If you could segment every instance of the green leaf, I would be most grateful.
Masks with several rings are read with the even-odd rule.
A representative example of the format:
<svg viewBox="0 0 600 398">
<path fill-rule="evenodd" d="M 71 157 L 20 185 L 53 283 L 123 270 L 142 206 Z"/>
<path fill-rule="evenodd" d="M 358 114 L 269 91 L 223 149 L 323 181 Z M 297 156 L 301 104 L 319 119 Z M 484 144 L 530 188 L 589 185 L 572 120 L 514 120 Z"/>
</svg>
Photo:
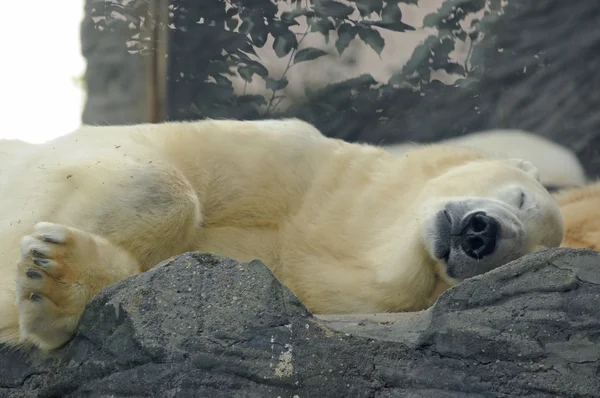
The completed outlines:
<svg viewBox="0 0 600 398">
<path fill-rule="evenodd" d="M 266 83 L 266 88 L 270 90 L 276 91 L 280 90 L 284 88 L 289 84 L 288 80 L 284 77 L 283 76 L 280 80 L 276 80 L 269 78 L 265 79 Z"/>
<path fill-rule="evenodd" d="M 398 32 L 413 31 L 417 30 L 413 27 L 400 21 L 393 22 L 373 21 L 361 21 L 361 24 L 369 26 L 376 26 L 381 28 Z"/>
<path fill-rule="evenodd" d="M 358 34 L 360 38 L 364 43 L 369 45 L 379 56 L 382 51 L 385 44 L 385 41 L 379 32 L 373 29 L 358 25 L 354 28 L 358 30 Z"/>
<path fill-rule="evenodd" d="M 322 16 L 328 17 L 339 18 L 346 18 L 354 12 L 354 7 L 340 3 L 336 1 L 330 0 L 317 0 L 315 7 L 315 11 Z"/>
<path fill-rule="evenodd" d="M 285 22 L 299 24 L 294 20 L 299 16 L 306 16 L 307 18 L 315 16 L 315 12 L 311 10 L 304 8 L 298 8 L 300 9 L 295 9 L 291 11 L 287 11 L 282 13 L 280 19 Z"/>
<path fill-rule="evenodd" d="M 402 22 L 402 14 L 401 10 L 397 4 L 393 2 L 389 1 L 383 8 L 381 14 L 382 18 L 378 21 L 362 21 L 361 24 L 365 25 L 374 26 L 398 32 L 411 31 L 415 31 L 415 28 L 409 25 Z"/>
<path fill-rule="evenodd" d="M 258 62 L 254 61 L 249 61 L 247 60 L 243 62 L 247 64 L 238 67 L 238 72 L 243 79 L 247 82 L 252 82 L 252 75 L 256 74 L 264 78 L 268 76 L 268 69 Z"/>
<path fill-rule="evenodd" d="M 436 27 L 444 20 L 448 20 L 452 14 L 458 14 L 458 9 L 462 15 L 479 11 L 484 8 L 487 0 L 446 0 L 438 10 L 425 16 L 423 22 L 423 27 Z"/>
<path fill-rule="evenodd" d="M 239 66 L 237 70 L 242 79 L 247 82 L 252 82 L 252 79 L 253 73 L 249 67 L 245 66 Z"/>
<path fill-rule="evenodd" d="M 389 3 L 382 9 L 382 17 L 381 22 L 391 23 L 400 22 L 402 19 L 402 14 L 401 10 L 397 4 Z"/>
<path fill-rule="evenodd" d="M 242 34 L 247 34 L 251 31 L 253 27 L 253 23 L 252 22 L 248 20 L 244 20 L 240 26 L 239 27 L 238 32 Z"/>
<path fill-rule="evenodd" d="M 239 20 L 237 19 L 228 19 L 226 22 L 226 24 L 228 28 L 230 31 L 234 31 L 237 27 L 239 23 Z"/>
<path fill-rule="evenodd" d="M 333 22 L 328 19 L 324 18 L 314 17 L 308 17 L 308 23 L 310 27 L 310 32 L 317 32 L 317 31 L 323 35 L 326 43 L 330 42 L 329 41 L 329 30 L 335 30 L 335 26 L 334 26 Z"/>
<path fill-rule="evenodd" d="M 231 18 L 235 16 L 239 13 L 239 9 L 235 6 L 230 8 L 226 11 L 225 17 L 226 15 L 226 18 Z"/>
<path fill-rule="evenodd" d="M 429 35 L 423 43 L 419 45 L 414 49 L 410 59 L 406 63 L 403 67 L 401 73 L 405 76 L 411 76 L 418 69 L 420 65 L 424 64 L 428 64 L 428 61 L 431 57 L 431 46 L 433 46 L 435 42 L 439 42 L 439 39 L 433 35 Z"/>
<path fill-rule="evenodd" d="M 438 12 L 432 12 L 434 13 L 427 14 L 424 18 L 423 23 L 423 27 L 436 27 L 438 23 L 442 18 Z"/>
<path fill-rule="evenodd" d="M 230 87 L 232 86 L 232 82 L 227 78 L 217 73 L 210 73 L 209 75 L 214 78 L 217 85 L 227 86 Z"/>
<path fill-rule="evenodd" d="M 455 48 L 455 43 L 453 39 L 445 37 L 441 39 L 438 43 L 430 47 L 433 54 L 432 59 L 434 64 L 436 65 L 435 68 L 439 68 L 441 64 L 446 63 L 449 59 L 449 55 Z"/>
<path fill-rule="evenodd" d="M 340 55 L 342 55 L 343 51 L 347 48 L 351 41 L 353 40 L 357 33 L 357 31 L 353 25 L 343 22 L 338 29 L 338 38 L 335 44 L 336 48 Z"/>
<path fill-rule="evenodd" d="M 268 29 L 273 37 L 276 37 L 283 34 L 288 31 L 290 27 L 296 25 L 300 25 L 294 19 L 286 21 L 287 20 L 274 20 L 270 21 L 268 25 Z"/>
<path fill-rule="evenodd" d="M 268 34 L 269 32 L 267 27 L 263 25 L 264 26 L 255 26 L 252 30 L 250 36 L 254 45 L 259 48 L 262 48 L 265 44 L 267 40 Z"/>
<path fill-rule="evenodd" d="M 356 0 L 355 3 L 358 10 L 361 16 L 368 16 L 375 12 L 378 14 L 381 12 L 383 5 L 383 0 Z"/>
<path fill-rule="evenodd" d="M 248 63 L 247 61 L 249 67 L 251 67 L 254 73 L 262 77 L 264 77 L 268 76 L 268 72 L 267 68 L 260 63 L 258 62 L 252 62 Z"/>
<path fill-rule="evenodd" d="M 273 48 L 277 56 L 281 58 L 287 55 L 292 49 L 297 48 L 298 42 L 296 37 L 294 33 L 289 30 L 280 35 L 276 36 L 273 44 Z"/>
<path fill-rule="evenodd" d="M 300 50 L 295 53 L 294 60 L 294 64 L 305 61 L 308 61 L 316 59 L 320 57 L 328 54 L 327 52 L 317 48 L 305 48 Z"/>
</svg>

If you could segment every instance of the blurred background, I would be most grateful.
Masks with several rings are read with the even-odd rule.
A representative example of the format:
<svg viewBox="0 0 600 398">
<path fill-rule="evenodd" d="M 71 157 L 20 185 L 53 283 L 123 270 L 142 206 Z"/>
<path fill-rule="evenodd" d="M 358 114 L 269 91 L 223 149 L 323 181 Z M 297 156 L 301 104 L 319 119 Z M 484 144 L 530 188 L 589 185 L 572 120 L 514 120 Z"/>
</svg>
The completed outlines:
<svg viewBox="0 0 600 398">
<path fill-rule="evenodd" d="M 424 142 L 455 137 L 486 129 L 518 128 L 542 135 L 575 151 L 592 179 L 600 174 L 600 2 L 592 0 L 358 0 L 71 0 L 67 6 L 38 1 L 28 16 L 27 25 L 42 33 L 35 39 L 16 40 L 24 22 L 16 17 L 1 24 L 5 52 L 14 61 L 3 75 L 1 94 L 9 123 L 1 131 L 1 138 L 17 138 L 40 143 L 69 132 L 82 123 L 99 125 L 211 118 L 259 119 L 296 116 L 317 125 L 327 136 L 382 145 L 409 141 Z"/>
<path fill-rule="evenodd" d="M 85 68 L 85 60 L 81 52 L 80 27 L 84 12 L 84 0 L 70 0 L 68 7 L 59 6 L 54 2 L 37 0 L 31 4 L 33 8 L 18 12 L 7 18 L 0 24 L 0 37 L 2 37 L 3 63 L 0 75 L 0 100 L 3 105 L 3 126 L 0 130 L 0 138 L 18 138 L 31 142 L 43 142 L 71 131 L 81 124 L 81 115 L 85 98 L 85 92 L 82 85 Z"/>
</svg>

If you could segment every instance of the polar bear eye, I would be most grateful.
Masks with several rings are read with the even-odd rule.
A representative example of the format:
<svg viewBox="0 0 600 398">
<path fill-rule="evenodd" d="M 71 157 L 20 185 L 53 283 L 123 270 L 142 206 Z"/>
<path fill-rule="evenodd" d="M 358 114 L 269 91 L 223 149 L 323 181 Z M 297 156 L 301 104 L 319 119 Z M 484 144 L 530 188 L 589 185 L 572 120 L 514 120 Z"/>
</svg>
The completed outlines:
<svg viewBox="0 0 600 398">
<path fill-rule="evenodd" d="M 521 191 L 519 203 L 519 209 L 522 209 L 525 203 L 526 197 L 526 196 L 525 192 Z"/>
</svg>

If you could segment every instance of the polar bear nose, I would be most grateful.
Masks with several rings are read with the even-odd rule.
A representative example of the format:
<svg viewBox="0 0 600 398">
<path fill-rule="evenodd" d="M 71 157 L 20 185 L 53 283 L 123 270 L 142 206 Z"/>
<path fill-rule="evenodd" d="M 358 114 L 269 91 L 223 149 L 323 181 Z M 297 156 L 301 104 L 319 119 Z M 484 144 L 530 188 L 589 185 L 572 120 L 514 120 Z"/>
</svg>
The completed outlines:
<svg viewBox="0 0 600 398">
<path fill-rule="evenodd" d="M 469 256 L 476 259 L 480 259 L 494 252 L 496 248 L 499 225 L 497 221 L 492 217 L 487 215 L 484 211 L 477 211 L 466 216 L 463 220 L 463 228 L 460 234 L 460 245 L 463 251 Z"/>
</svg>

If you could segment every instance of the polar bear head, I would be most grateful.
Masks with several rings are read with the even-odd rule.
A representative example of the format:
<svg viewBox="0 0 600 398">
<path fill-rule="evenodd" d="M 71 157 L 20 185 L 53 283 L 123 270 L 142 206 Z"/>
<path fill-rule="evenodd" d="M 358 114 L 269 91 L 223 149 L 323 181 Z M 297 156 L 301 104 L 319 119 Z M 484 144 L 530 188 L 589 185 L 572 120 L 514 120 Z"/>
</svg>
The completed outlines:
<svg viewBox="0 0 600 398">
<path fill-rule="evenodd" d="M 488 159 L 473 161 L 450 169 L 427 183 L 421 196 L 420 215 L 422 236 L 427 252 L 436 263 L 442 277 L 452 284 L 469 277 L 491 270 L 529 253 L 545 248 L 559 246 L 563 238 L 563 220 L 558 206 L 550 194 L 541 184 L 538 171 L 530 162 L 518 159 Z"/>
</svg>

